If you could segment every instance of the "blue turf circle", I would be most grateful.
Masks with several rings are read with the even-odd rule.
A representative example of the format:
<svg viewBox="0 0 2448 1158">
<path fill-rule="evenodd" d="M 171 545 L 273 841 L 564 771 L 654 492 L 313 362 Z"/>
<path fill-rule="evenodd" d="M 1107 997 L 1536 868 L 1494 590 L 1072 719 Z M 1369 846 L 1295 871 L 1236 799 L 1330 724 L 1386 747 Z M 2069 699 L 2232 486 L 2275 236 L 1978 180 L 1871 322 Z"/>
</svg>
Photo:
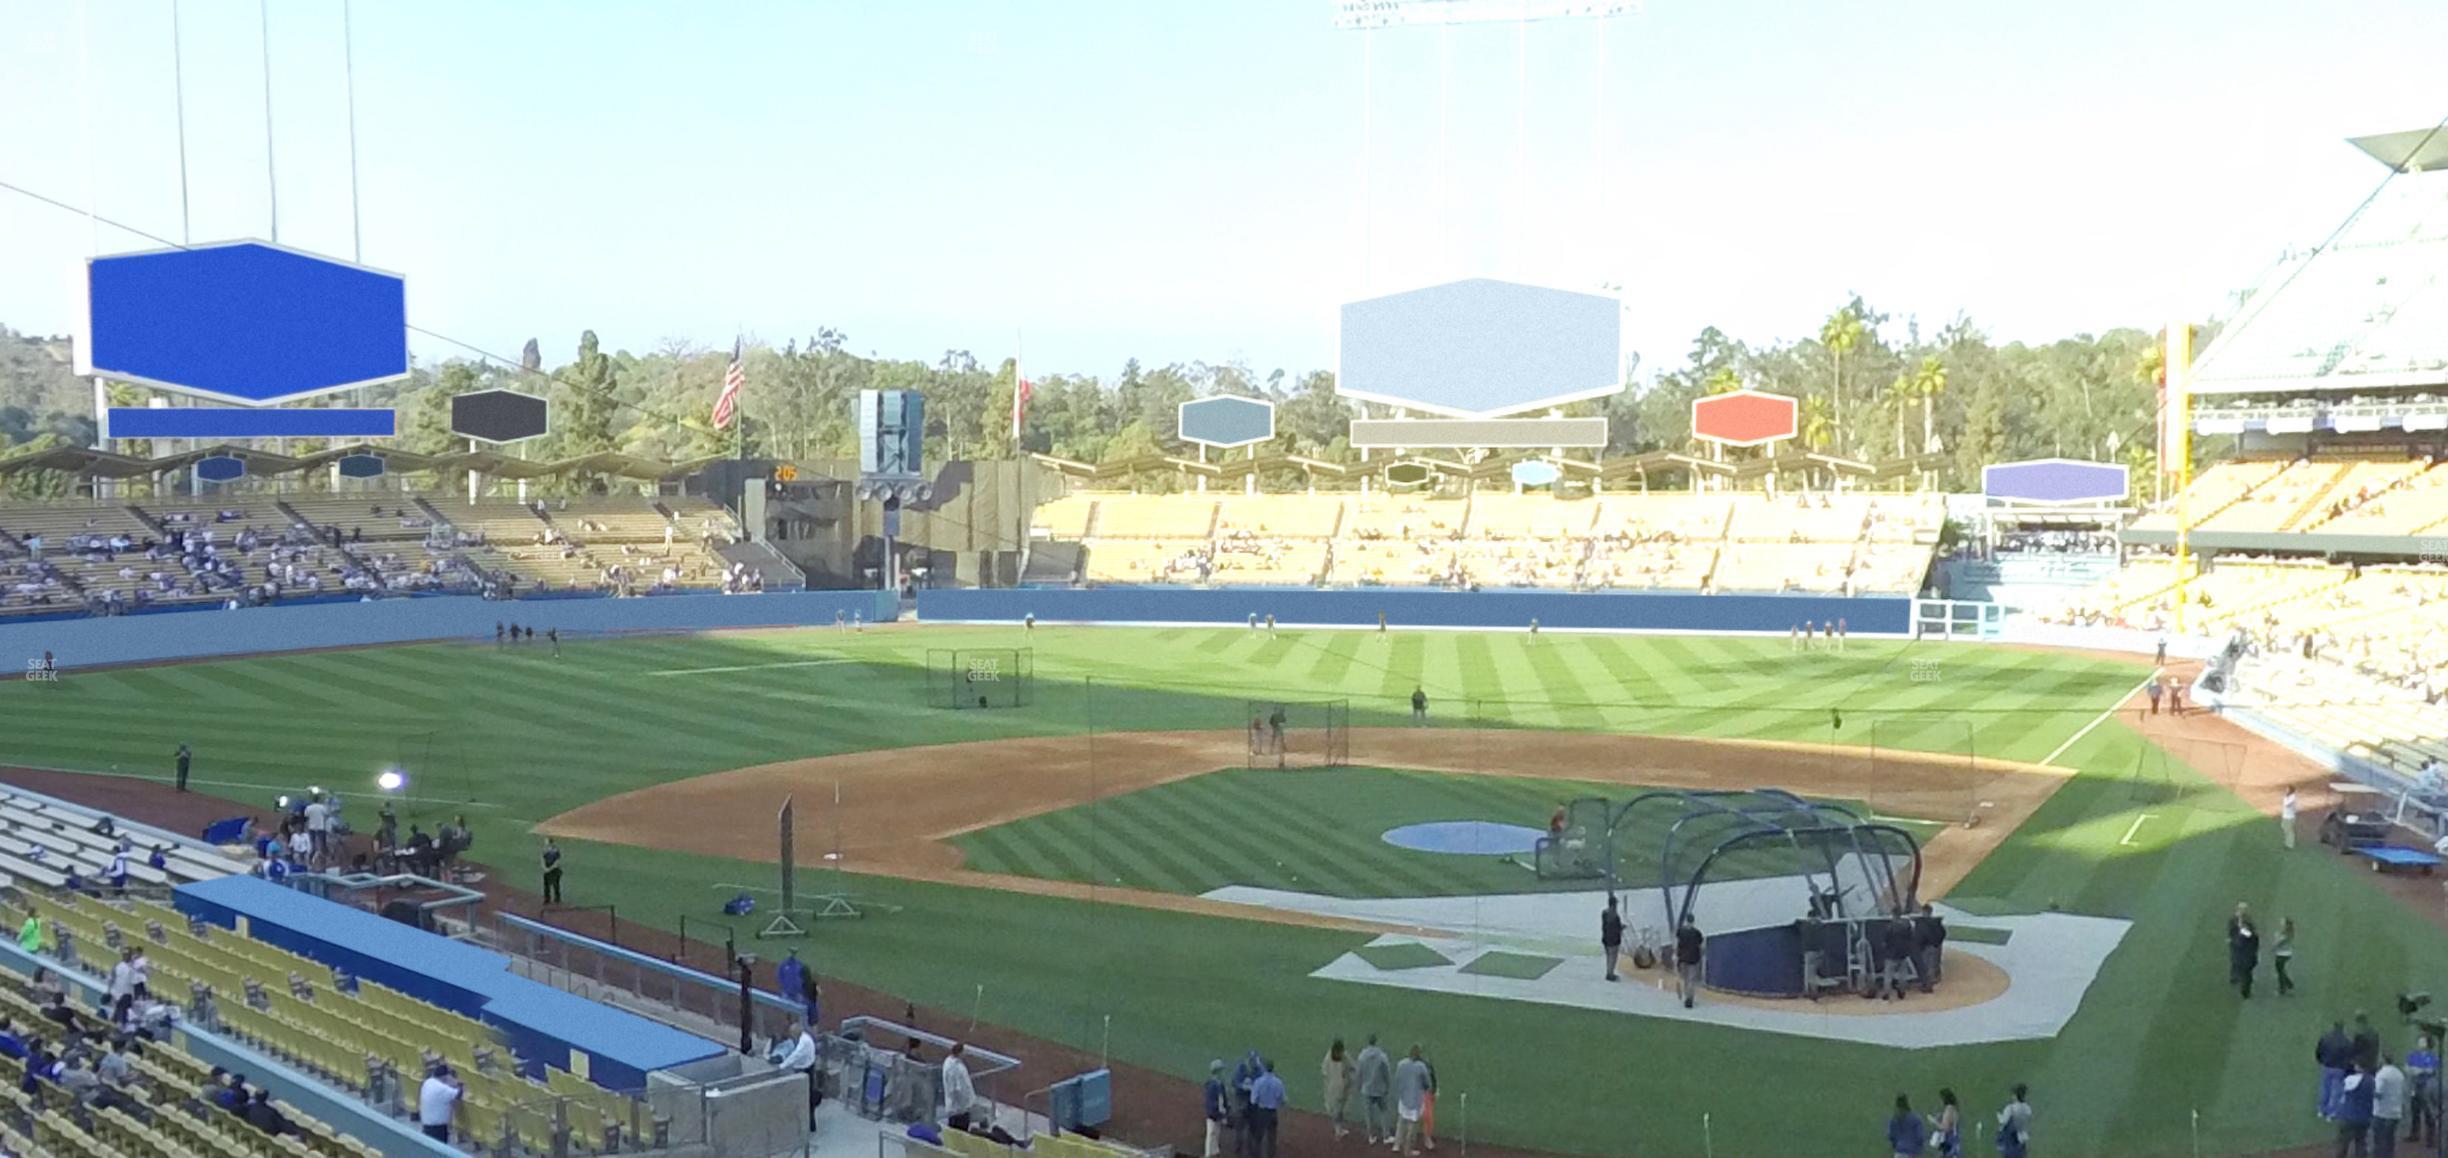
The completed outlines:
<svg viewBox="0 0 2448 1158">
<path fill-rule="evenodd" d="M 1402 826 L 1385 831 L 1381 838 L 1394 847 L 1423 852 L 1477 856 L 1524 855 L 1533 852 L 1538 839 L 1545 834 L 1539 829 L 1495 822 L 1471 820 L 1430 822 Z"/>
</svg>

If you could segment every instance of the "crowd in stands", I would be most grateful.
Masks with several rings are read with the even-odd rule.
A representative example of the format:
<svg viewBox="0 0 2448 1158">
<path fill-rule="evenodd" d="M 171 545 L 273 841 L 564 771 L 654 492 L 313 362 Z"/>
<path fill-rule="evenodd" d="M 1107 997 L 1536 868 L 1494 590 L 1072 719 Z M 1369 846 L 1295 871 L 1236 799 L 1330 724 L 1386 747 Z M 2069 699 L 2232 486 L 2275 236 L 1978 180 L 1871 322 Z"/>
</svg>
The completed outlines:
<svg viewBox="0 0 2448 1158">
<path fill-rule="evenodd" d="M 1075 536 L 1085 547 L 1076 582 L 1132 584 L 1493 587 L 1580 590 L 1802 591 L 1832 593 L 1917 590 L 1927 571 L 1941 518 L 1937 501 L 1926 495 L 1603 494 L 1586 500 L 1559 500 L 1540 494 L 1481 492 L 1451 499 L 1418 495 L 1072 495 L 1040 507 L 1033 521 L 1046 536 Z"/>
<path fill-rule="evenodd" d="M 243 504 L 191 509 L 82 505 L 0 507 L 0 614 L 83 609 L 97 615 L 121 614 L 174 605 L 246 607 L 294 598 L 473 590 L 498 595 L 570 589 L 634 595 L 700 588 L 741 594 L 763 590 L 762 573 L 721 559 L 718 551 L 733 540 L 720 507 L 695 501 L 605 498 L 547 503 L 457 505 L 451 517 L 415 496 L 249 495 Z"/>
</svg>

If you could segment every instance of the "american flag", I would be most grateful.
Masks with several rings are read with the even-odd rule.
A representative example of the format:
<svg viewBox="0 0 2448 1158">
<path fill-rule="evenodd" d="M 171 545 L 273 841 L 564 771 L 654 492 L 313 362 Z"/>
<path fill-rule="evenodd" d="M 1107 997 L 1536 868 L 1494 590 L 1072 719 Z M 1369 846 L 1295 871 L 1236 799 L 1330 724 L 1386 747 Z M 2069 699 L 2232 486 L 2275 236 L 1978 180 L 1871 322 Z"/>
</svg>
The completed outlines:
<svg viewBox="0 0 2448 1158">
<path fill-rule="evenodd" d="M 741 343 L 735 341 L 735 348 L 724 377 L 723 387 L 713 410 L 712 423 L 718 429 L 727 427 L 736 416 L 739 395 L 745 383 L 745 377 Z"/>
</svg>

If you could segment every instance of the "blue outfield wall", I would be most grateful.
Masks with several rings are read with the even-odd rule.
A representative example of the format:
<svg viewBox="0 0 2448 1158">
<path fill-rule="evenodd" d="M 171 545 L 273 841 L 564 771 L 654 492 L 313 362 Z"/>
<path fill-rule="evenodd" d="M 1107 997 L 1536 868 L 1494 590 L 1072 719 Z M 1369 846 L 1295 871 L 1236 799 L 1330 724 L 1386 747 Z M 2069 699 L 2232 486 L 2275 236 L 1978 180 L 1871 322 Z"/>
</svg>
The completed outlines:
<svg viewBox="0 0 2448 1158">
<path fill-rule="evenodd" d="M 1849 634 L 1902 635 L 1909 632 L 1912 602 L 1909 598 L 1626 592 L 1580 593 L 1507 590 L 1469 592 L 1411 589 L 1209 589 L 1135 587 L 1099 588 L 929 589 L 917 593 L 921 621 L 1016 622 L 1030 615 L 1045 623 L 1083 622 L 1243 625 L 1253 615 L 1287 625 L 1374 628 L 1381 612 L 1390 627 L 1525 628 L 1534 617 L 1543 629 L 1672 632 L 1785 632 L 1806 621 L 1820 624 L 1843 618 Z"/>
<path fill-rule="evenodd" d="M 63 672 L 91 666 L 281 651 L 455 639 L 490 639 L 495 623 L 507 621 L 570 633 L 698 630 L 747 627 L 831 625 L 837 615 L 857 615 L 869 622 L 888 621 L 897 615 L 897 599 L 889 592 L 859 590 L 720 595 L 491 601 L 472 596 L 445 596 L 61 620 L 0 624 L 0 678 L 26 670 L 26 662 L 52 651 Z"/>
</svg>

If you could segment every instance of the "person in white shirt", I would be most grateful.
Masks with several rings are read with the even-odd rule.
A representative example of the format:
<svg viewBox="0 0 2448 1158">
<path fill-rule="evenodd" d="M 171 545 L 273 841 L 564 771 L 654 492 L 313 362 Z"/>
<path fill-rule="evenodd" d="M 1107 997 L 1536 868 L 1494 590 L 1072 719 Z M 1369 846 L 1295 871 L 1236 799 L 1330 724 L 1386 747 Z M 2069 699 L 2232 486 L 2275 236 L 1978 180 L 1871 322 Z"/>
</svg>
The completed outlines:
<svg viewBox="0 0 2448 1158">
<path fill-rule="evenodd" d="M 446 1143 L 450 1142 L 450 1133 L 463 1087 L 448 1066 L 438 1066 L 422 1084 L 419 1093 L 417 1111 L 419 1125 L 427 1136 Z"/>
<path fill-rule="evenodd" d="M 816 1129 L 815 1113 L 821 1102 L 817 1071 L 818 1049 L 812 1030 L 803 1022 L 793 1023 L 797 1034 L 791 1047 L 780 1061 L 780 1068 L 788 1072 L 803 1074 L 808 1083 L 809 1130 Z"/>
<path fill-rule="evenodd" d="M 307 832 L 301 830 L 292 834 L 289 843 L 289 851 L 293 860 L 302 865 L 309 865 L 313 864 L 314 844 Z"/>
<path fill-rule="evenodd" d="M 2296 826 L 2299 810 L 2297 791 L 2294 786 L 2289 785 L 2284 792 L 2280 805 L 2280 823 L 2282 844 L 2284 848 L 2291 850 L 2296 847 Z"/>
<path fill-rule="evenodd" d="M 327 848 L 330 807 L 321 795 L 317 794 L 304 810 L 305 829 L 312 846 L 313 853 L 318 859 L 327 855 Z"/>
<path fill-rule="evenodd" d="M 2407 1106 L 2407 1079 L 2403 1071 L 2385 1054 L 2380 1059 L 2380 1067 L 2373 1076 L 2372 1118 L 2369 1136 L 2375 1144 L 2374 1153 L 2386 1155 L 2394 1153 L 2394 1143 Z M 2383 1137 L 2390 1141 L 2381 1144 Z"/>
<path fill-rule="evenodd" d="M 941 1066 L 942 1076 L 941 1086 L 946 1125 L 951 1129 L 968 1130 L 971 1113 L 977 1101 L 971 1074 L 964 1060 L 965 1044 L 955 1041 Z"/>
<path fill-rule="evenodd" d="M 132 948 L 123 950 L 121 960 L 112 966 L 109 980 L 108 993 L 111 1002 L 115 1007 L 121 999 L 132 995 L 137 984 L 136 951 Z"/>
</svg>

